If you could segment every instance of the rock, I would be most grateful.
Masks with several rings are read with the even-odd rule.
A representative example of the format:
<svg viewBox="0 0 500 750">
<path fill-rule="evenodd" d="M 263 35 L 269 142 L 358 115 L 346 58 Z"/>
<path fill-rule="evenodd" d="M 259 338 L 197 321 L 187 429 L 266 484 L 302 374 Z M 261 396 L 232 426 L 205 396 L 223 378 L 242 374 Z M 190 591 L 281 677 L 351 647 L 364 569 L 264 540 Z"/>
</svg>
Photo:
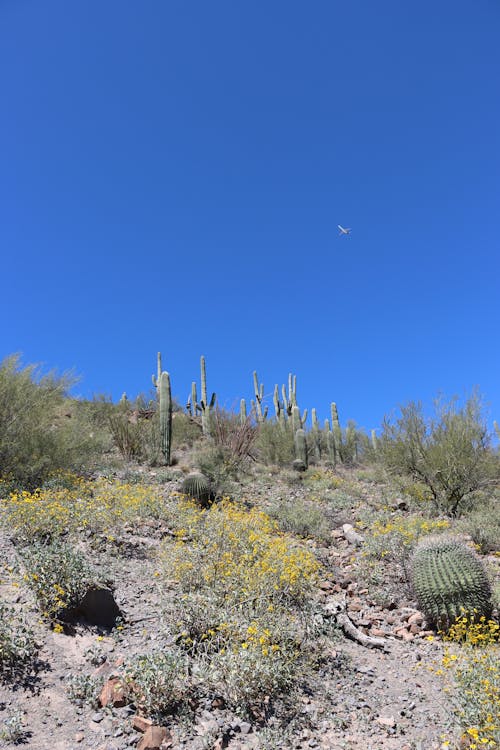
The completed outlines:
<svg viewBox="0 0 500 750">
<path fill-rule="evenodd" d="M 103 707 L 110 705 L 116 708 L 122 707 L 126 705 L 127 701 L 122 680 L 118 676 L 110 679 L 104 684 L 99 697 L 99 704 Z"/>
<path fill-rule="evenodd" d="M 342 529 L 343 535 L 347 541 L 351 544 L 355 546 L 360 546 L 365 542 L 364 537 L 357 533 L 354 528 L 351 524 L 343 524 Z"/>
<path fill-rule="evenodd" d="M 153 726 L 153 721 L 142 716 L 137 714 L 133 717 L 131 722 L 133 729 L 142 733 L 146 732 L 149 727 Z"/>
<path fill-rule="evenodd" d="M 85 737 L 85 735 L 83 732 L 79 732 L 75 734 L 74 739 L 75 742 L 79 743 L 83 741 Z"/>
<path fill-rule="evenodd" d="M 152 725 L 147 728 L 143 736 L 137 746 L 137 750 L 163 750 L 163 748 L 168 747 L 168 743 L 172 744 L 172 736 L 167 728 L 155 725 Z"/>
<path fill-rule="evenodd" d="M 374 627 L 371 627 L 370 631 L 370 635 L 372 635 L 375 637 L 385 637 L 386 633 L 382 630 L 378 628 Z"/>
<path fill-rule="evenodd" d="M 326 591 L 330 591 L 334 588 L 334 584 L 331 581 L 327 580 L 321 580 L 318 585 L 321 590 Z"/>
<path fill-rule="evenodd" d="M 408 624 L 410 625 L 414 624 L 418 625 L 422 625 L 424 618 L 421 612 L 416 612 L 412 614 L 407 618 L 407 619 Z"/>
<path fill-rule="evenodd" d="M 381 726 L 385 728 L 395 728 L 396 726 L 396 722 L 393 716 L 381 716 L 376 719 L 377 723 Z"/>
</svg>

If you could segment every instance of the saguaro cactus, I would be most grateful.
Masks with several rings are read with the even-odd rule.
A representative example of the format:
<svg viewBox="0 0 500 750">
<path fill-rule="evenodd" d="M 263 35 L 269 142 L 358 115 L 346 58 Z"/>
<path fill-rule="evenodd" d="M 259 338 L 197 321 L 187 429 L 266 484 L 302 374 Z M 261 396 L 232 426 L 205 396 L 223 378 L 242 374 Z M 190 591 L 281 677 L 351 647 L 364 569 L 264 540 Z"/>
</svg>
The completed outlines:
<svg viewBox="0 0 500 750">
<path fill-rule="evenodd" d="M 458 617 L 465 615 L 475 619 L 483 616 L 490 617 L 492 609 L 492 592 L 486 571 L 477 555 L 459 539 L 447 536 L 432 536 L 423 539 L 417 546 L 410 560 L 410 575 L 414 591 L 420 607 L 430 624 L 442 628 L 449 628 Z"/>
<path fill-rule="evenodd" d="M 158 392 L 161 373 L 162 373 L 162 367 L 161 352 L 157 352 L 157 375 L 152 374 L 152 380 L 153 386 L 157 389 L 157 393 Z"/>
<path fill-rule="evenodd" d="M 255 412 L 257 422 L 261 423 L 264 422 L 267 417 L 268 411 L 268 407 L 266 406 L 263 411 L 262 407 L 262 403 L 264 396 L 264 387 L 263 383 L 259 383 L 256 370 L 253 373 L 254 390 L 255 394 L 255 402 L 251 401 Z"/>
<path fill-rule="evenodd" d="M 216 394 L 212 393 L 210 401 L 208 401 L 206 377 L 206 370 L 205 357 L 202 355 L 200 359 L 201 379 L 201 393 L 202 397 L 200 403 L 197 407 L 201 412 L 202 420 L 202 426 L 203 434 L 207 436 L 212 436 L 212 418 L 216 400 Z"/>
<path fill-rule="evenodd" d="M 331 411 L 332 429 L 335 446 L 335 450 L 337 459 L 341 461 L 342 459 L 342 431 L 340 425 L 337 407 L 335 402 L 331 402 Z"/>
<path fill-rule="evenodd" d="M 296 431 L 294 436 L 296 460 L 300 462 L 303 466 L 303 469 L 307 469 L 308 465 L 308 455 L 306 435 L 305 431 L 301 428 Z"/>
<path fill-rule="evenodd" d="M 172 406 L 171 387 L 169 374 L 164 371 L 159 375 L 159 384 L 158 388 L 159 392 L 160 431 L 161 450 L 167 465 L 170 465 L 171 457 L 172 431 Z"/>
<path fill-rule="evenodd" d="M 316 462 L 319 462 L 321 459 L 321 438 L 319 426 L 319 422 L 317 416 L 317 412 L 315 408 L 312 408 L 311 412 L 312 422 L 312 434 L 314 453 Z"/>
</svg>

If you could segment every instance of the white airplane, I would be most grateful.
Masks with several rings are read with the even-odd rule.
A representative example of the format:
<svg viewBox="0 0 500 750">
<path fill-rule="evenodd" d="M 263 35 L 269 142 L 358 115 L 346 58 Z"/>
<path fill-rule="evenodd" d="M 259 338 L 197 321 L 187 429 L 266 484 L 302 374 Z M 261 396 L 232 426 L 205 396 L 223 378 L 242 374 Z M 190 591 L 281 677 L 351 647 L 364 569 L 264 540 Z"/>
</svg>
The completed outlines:
<svg viewBox="0 0 500 750">
<path fill-rule="evenodd" d="M 339 235 L 348 235 L 351 233 L 351 229 L 349 228 L 345 228 L 340 225 L 338 225 L 339 233 Z"/>
</svg>

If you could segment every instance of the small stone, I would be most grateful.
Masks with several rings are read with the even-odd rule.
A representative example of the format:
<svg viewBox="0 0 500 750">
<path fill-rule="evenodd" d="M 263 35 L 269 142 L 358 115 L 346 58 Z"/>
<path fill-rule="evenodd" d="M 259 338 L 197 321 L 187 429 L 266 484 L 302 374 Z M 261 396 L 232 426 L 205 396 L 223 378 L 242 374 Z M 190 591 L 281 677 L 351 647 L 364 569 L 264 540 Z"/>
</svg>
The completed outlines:
<svg viewBox="0 0 500 750">
<path fill-rule="evenodd" d="M 161 750 L 161 745 L 168 747 L 168 743 L 172 741 L 172 737 L 167 728 L 155 725 L 153 725 L 147 728 L 143 736 L 137 746 L 137 750 Z"/>
<path fill-rule="evenodd" d="M 252 725 L 248 722 L 243 721 L 239 723 L 240 732 L 245 735 L 251 733 L 252 731 Z"/>
<path fill-rule="evenodd" d="M 79 743 L 83 741 L 85 737 L 85 735 L 83 732 L 79 732 L 75 734 L 74 738 L 75 742 Z"/>
<path fill-rule="evenodd" d="M 389 728 L 391 729 L 396 727 L 396 722 L 393 716 L 381 716 L 376 719 L 377 723 L 381 726 L 385 728 Z"/>
<path fill-rule="evenodd" d="M 415 612 L 408 617 L 407 621 L 409 625 L 415 624 L 418 625 L 422 625 L 424 618 L 421 612 Z"/>
<path fill-rule="evenodd" d="M 96 723 L 100 723 L 104 718 L 104 714 L 103 714 L 99 712 L 95 712 L 91 717 L 91 720 Z"/>
</svg>

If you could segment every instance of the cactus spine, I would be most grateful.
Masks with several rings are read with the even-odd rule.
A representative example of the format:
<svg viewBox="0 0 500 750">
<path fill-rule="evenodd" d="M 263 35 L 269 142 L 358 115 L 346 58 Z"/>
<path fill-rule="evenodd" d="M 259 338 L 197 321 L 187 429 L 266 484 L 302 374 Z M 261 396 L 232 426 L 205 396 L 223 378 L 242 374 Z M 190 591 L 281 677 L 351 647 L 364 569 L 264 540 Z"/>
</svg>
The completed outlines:
<svg viewBox="0 0 500 750">
<path fill-rule="evenodd" d="M 172 429 L 172 404 L 170 378 L 168 373 L 164 371 L 160 374 L 158 387 L 159 397 L 160 425 L 160 432 L 161 450 L 167 465 L 170 465 L 171 459 Z"/>
<path fill-rule="evenodd" d="M 412 585 L 421 610 L 431 625 L 443 629 L 449 628 L 458 617 L 465 615 L 473 619 L 483 616 L 490 617 L 492 610 L 492 590 L 485 570 L 480 560 L 475 553 L 457 538 L 446 536 L 432 536 L 423 539 L 417 546 L 410 560 L 410 572 Z"/>
</svg>

